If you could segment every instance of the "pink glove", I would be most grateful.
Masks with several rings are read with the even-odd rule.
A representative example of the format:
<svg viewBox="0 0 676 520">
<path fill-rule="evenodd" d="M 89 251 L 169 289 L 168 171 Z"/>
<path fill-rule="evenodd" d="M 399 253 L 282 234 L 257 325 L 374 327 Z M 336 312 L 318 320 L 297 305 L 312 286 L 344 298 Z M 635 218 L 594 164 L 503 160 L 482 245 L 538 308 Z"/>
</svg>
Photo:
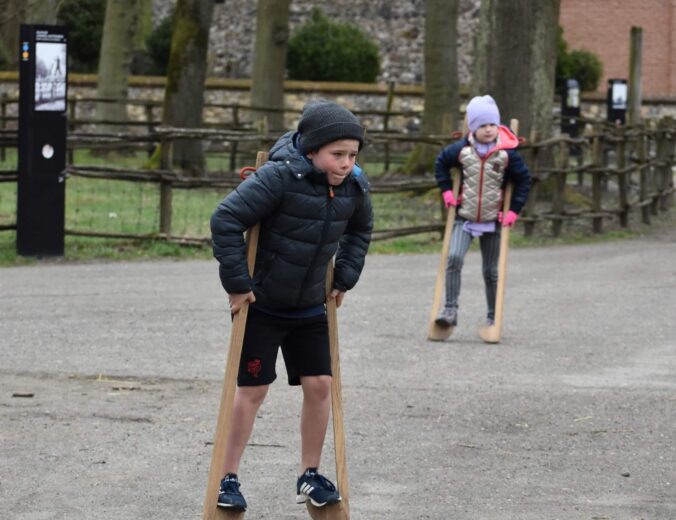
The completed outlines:
<svg viewBox="0 0 676 520">
<path fill-rule="evenodd" d="M 458 203 L 455 198 L 452 191 L 448 190 L 441 193 L 445 204 L 445 207 L 448 208 L 451 206 L 455 206 L 454 207 L 458 205 Z"/>
<path fill-rule="evenodd" d="M 509 210 L 505 218 L 503 220 L 503 213 L 501 210 L 498 214 L 498 221 L 502 223 L 503 223 L 504 226 L 508 227 L 512 227 L 516 221 L 519 215 L 515 213 L 516 212 Z"/>
</svg>

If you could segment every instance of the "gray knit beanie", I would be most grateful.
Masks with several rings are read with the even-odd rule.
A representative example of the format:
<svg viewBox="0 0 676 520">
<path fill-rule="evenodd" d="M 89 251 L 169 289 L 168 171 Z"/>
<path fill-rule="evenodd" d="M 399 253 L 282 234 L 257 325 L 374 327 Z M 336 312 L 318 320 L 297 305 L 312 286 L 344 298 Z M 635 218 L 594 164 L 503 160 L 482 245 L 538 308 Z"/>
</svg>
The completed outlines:
<svg viewBox="0 0 676 520">
<path fill-rule="evenodd" d="M 336 103 L 323 100 L 321 101 L 311 101 L 305 105 L 298 127 L 299 136 L 297 142 L 298 149 L 302 155 L 318 150 L 323 146 L 334 141 L 342 139 L 353 139 L 359 141 L 359 149 L 361 149 L 364 139 L 364 129 L 355 115 L 344 107 Z"/>
</svg>

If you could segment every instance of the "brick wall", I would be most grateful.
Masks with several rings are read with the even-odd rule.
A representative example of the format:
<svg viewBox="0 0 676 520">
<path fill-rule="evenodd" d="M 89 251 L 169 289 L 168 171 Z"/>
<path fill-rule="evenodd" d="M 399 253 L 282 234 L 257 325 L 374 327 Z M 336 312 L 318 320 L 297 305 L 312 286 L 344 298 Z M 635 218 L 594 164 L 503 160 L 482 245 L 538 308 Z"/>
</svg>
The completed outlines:
<svg viewBox="0 0 676 520">
<path fill-rule="evenodd" d="M 584 49 L 594 52 L 601 58 L 604 66 L 604 73 L 599 90 L 606 91 L 608 78 L 628 78 L 629 60 L 630 30 L 632 26 L 643 27 L 642 91 L 644 96 L 676 96 L 676 0 L 561 0 L 560 23 L 564 30 L 564 37 L 568 44 L 569 50 Z"/>
</svg>

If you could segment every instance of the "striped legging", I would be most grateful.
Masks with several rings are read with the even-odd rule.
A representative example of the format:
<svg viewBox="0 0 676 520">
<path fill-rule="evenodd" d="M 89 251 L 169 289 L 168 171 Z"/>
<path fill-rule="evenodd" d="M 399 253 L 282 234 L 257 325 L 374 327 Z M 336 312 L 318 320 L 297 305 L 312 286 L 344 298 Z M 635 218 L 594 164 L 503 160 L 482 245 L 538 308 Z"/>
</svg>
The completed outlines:
<svg viewBox="0 0 676 520">
<path fill-rule="evenodd" d="M 461 285 L 461 272 L 466 254 L 474 238 L 471 234 L 463 230 L 464 219 L 456 217 L 452 231 L 446 275 L 446 307 L 458 307 L 458 303 Z M 496 223 L 496 233 L 483 233 L 479 238 L 482 260 L 482 271 L 485 284 L 485 291 L 488 310 L 487 319 L 494 319 L 498 271 L 497 266 L 499 257 L 500 241 L 500 225 Z"/>
</svg>

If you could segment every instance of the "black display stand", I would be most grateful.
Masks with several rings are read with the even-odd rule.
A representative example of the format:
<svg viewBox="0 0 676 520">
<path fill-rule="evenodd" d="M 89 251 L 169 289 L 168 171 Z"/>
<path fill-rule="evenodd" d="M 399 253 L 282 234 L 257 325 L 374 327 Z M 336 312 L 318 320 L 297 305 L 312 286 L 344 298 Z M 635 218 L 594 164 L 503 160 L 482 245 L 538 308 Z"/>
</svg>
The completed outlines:
<svg viewBox="0 0 676 520">
<path fill-rule="evenodd" d="M 579 133 L 580 101 L 580 89 L 579 82 L 574 79 L 568 79 L 564 82 L 561 94 L 561 132 L 567 134 L 571 137 L 578 137 Z"/>
<path fill-rule="evenodd" d="M 64 255 L 65 186 L 67 123 L 67 35 L 65 27 L 41 25 L 22 25 L 20 31 L 20 82 L 17 223 L 16 245 L 18 254 L 24 256 Z"/>
</svg>

